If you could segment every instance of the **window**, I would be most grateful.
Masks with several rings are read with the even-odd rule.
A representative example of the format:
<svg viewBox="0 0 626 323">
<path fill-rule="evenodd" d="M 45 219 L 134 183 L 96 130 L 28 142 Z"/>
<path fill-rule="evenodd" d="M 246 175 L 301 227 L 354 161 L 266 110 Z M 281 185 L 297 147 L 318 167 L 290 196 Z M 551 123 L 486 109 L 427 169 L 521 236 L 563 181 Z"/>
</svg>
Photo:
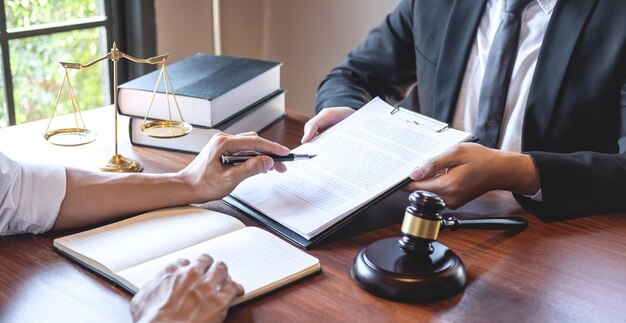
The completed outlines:
<svg viewBox="0 0 626 323">
<path fill-rule="evenodd" d="M 64 73 L 59 61 L 86 63 L 105 54 L 109 50 L 110 26 L 106 13 L 108 1 L 102 0 L 5 0 L 0 11 L 0 54 L 2 58 L 2 65 L 0 82 L 3 89 L 0 93 L 1 106 L 0 113 L 0 126 L 18 124 L 30 121 L 48 118 L 51 114 L 55 99 L 63 81 Z M 78 98 L 80 108 L 84 110 L 101 106 L 110 103 L 109 72 L 109 64 L 99 64 L 88 69 L 77 71 L 70 71 L 70 77 Z M 57 114 L 62 114 L 72 110 L 66 99 L 59 102 Z"/>
<path fill-rule="evenodd" d="M 64 71 L 59 62 L 64 61 L 84 64 L 106 54 L 115 40 L 120 50 L 138 57 L 148 57 L 156 55 L 156 31 L 153 1 L 137 0 L 4 0 L 0 5 L 0 127 L 50 117 L 57 93 L 63 81 Z M 70 78 L 75 89 L 81 110 L 98 107 L 112 102 L 111 62 L 106 61 L 80 71 L 70 71 Z M 142 64 L 130 65 L 120 60 L 118 72 L 118 82 L 122 83 L 151 71 L 155 67 Z M 59 101 L 57 114 L 71 111 L 69 101 Z"/>
</svg>

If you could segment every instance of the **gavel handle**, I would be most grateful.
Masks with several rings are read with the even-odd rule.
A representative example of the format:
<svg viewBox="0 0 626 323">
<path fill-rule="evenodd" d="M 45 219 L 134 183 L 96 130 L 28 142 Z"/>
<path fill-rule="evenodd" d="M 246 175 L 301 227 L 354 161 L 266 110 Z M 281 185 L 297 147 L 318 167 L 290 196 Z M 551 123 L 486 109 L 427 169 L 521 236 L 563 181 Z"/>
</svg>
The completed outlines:
<svg viewBox="0 0 626 323">
<path fill-rule="evenodd" d="M 452 216 L 442 220 L 442 227 L 454 231 L 462 228 L 467 229 L 497 230 L 521 230 L 527 227 L 528 221 L 521 217 L 498 217 L 462 220 Z"/>
</svg>

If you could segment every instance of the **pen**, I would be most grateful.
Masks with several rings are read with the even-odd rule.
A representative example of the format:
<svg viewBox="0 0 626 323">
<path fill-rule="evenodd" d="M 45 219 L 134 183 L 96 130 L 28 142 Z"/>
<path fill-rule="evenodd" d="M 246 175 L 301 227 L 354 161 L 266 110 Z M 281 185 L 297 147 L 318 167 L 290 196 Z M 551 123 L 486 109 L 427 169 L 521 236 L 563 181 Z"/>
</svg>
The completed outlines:
<svg viewBox="0 0 626 323">
<path fill-rule="evenodd" d="M 248 160 L 255 157 L 262 156 L 268 156 L 272 158 L 276 162 L 280 162 L 301 160 L 305 160 L 310 159 L 317 155 L 303 154 L 288 154 L 283 156 L 272 154 L 253 154 L 251 155 L 221 155 L 221 163 L 226 165 L 234 165 L 243 163 Z"/>
</svg>

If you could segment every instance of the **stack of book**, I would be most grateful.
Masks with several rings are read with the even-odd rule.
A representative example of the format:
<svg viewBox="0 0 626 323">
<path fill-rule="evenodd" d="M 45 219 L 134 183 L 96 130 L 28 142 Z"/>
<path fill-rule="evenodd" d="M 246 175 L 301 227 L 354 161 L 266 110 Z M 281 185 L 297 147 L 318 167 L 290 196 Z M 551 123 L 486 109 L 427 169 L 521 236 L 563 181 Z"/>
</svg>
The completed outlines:
<svg viewBox="0 0 626 323">
<path fill-rule="evenodd" d="M 285 115 L 285 95 L 280 86 L 280 63 L 235 57 L 197 54 L 166 67 L 184 120 L 195 127 L 191 133 L 183 137 L 162 139 L 145 136 L 140 130 L 145 118 L 165 120 L 180 120 L 174 100 L 166 95 L 163 79 L 159 81 L 156 95 L 149 113 L 148 109 L 159 77 L 159 70 L 155 71 L 118 86 L 119 113 L 131 117 L 129 125 L 130 137 L 132 144 L 196 153 L 200 152 L 213 135 L 220 132 L 232 134 L 253 131 L 259 132 L 268 127 Z"/>
</svg>

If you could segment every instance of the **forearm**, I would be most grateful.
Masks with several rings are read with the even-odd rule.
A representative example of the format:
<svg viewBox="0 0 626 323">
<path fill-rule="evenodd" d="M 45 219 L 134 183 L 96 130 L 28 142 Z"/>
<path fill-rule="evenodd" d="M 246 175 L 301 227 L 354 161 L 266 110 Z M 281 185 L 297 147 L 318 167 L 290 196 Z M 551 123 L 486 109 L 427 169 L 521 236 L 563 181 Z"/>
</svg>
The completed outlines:
<svg viewBox="0 0 626 323">
<path fill-rule="evenodd" d="M 349 107 L 354 109 L 358 109 L 373 98 L 369 90 L 359 81 L 349 76 L 349 72 L 336 68 L 331 71 L 331 72 L 321 83 L 316 94 L 316 101 L 315 106 L 316 112 L 320 112 L 322 109 L 330 107 Z"/>
<path fill-rule="evenodd" d="M 192 185 L 184 181 L 176 174 L 123 174 L 97 173 L 68 168 L 66 172 L 67 183 L 65 196 L 53 229 L 60 229 L 80 226 L 103 222 L 158 208 L 201 202 Z"/>
<path fill-rule="evenodd" d="M 493 168 L 499 171 L 496 175 L 498 185 L 493 189 L 505 190 L 525 195 L 534 195 L 541 189 L 540 184 L 539 173 L 532 157 L 528 155 L 503 151 L 496 151 L 502 156 L 496 160 L 500 164 Z"/>
</svg>

